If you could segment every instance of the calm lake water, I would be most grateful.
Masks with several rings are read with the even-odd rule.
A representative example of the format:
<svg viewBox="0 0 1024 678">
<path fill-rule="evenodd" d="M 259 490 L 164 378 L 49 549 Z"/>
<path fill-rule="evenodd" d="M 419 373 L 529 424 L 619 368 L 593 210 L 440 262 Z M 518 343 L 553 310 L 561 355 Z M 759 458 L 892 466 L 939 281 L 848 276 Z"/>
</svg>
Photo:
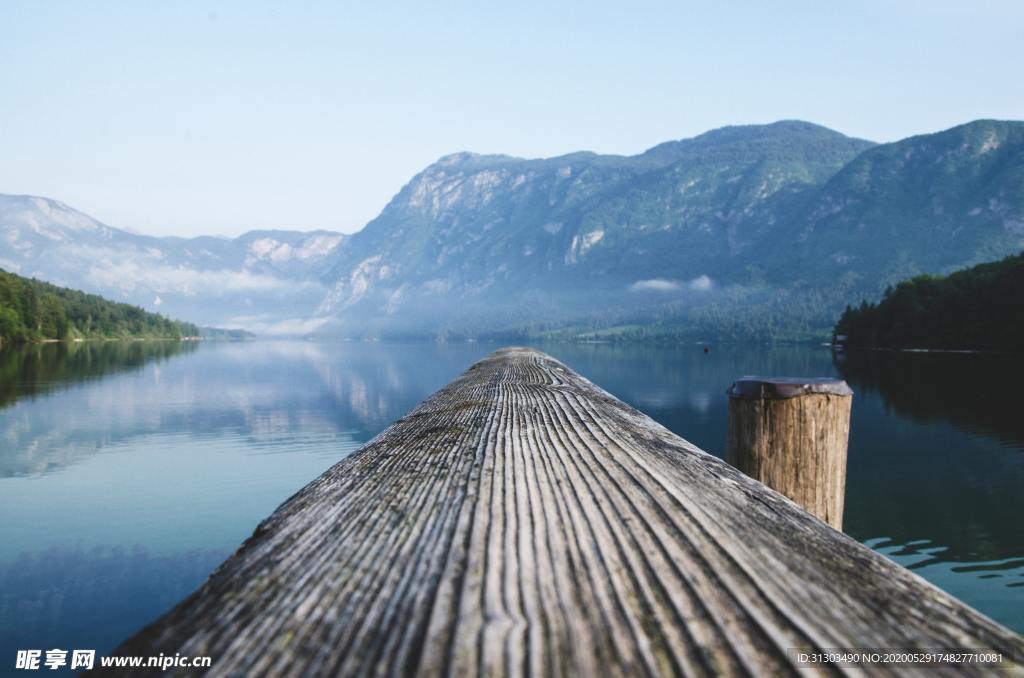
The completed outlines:
<svg viewBox="0 0 1024 678">
<path fill-rule="evenodd" d="M 401 345 L 261 341 L 217 344 L 107 343 L 0 351 L 0 674 L 12 666 L 15 649 L 84 648 L 103 654 L 193 590 L 282 501 L 496 347 L 479 344 Z M 1024 411 L 1020 390 L 1024 369 L 1016 358 L 958 354 L 852 353 L 835 361 L 827 348 L 719 346 L 706 356 L 699 346 L 664 347 L 555 344 L 540 347 L 713 455 L 722 455 L 727 421 L 726 387 L 739 375 L 843 376 L 855 390 L 849 460 L 845 531 L 1011 628 L 1024 632 Z"/>
</svg>

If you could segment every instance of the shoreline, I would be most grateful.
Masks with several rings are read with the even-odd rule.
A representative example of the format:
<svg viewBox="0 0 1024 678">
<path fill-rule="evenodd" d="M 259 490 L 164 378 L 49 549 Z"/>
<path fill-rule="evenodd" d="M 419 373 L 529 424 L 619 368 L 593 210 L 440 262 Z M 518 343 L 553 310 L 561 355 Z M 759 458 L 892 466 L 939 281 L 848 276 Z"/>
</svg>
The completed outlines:
<svg viewBox="0 0 1024 678">
<path fill-rule="evenodd" d="M 1010 356 L 1017 355 L 1020 353 L 1015 351 L 992 349 L 957 349 L 923 348 L 885 347 L 852 346 L 832 344 L 825 344 L 831 347 L 833 351 L 876 351 L 880 352 L 887 351 L 896 352 L 915 353 L 976 354 L 1005 355 Z"/>
<path fill-rule="evenodd" d="M 202 337 L 91 337 L 89 338 L 55 339 L 49 338 L 20 342 L 5 342 L 0 339 L 0 349 L 58 344 L 76 344 L 96 342 L 131 342 L 154 341 L 178 342 L 195 341 L 210 341 Z"/>
</svg>

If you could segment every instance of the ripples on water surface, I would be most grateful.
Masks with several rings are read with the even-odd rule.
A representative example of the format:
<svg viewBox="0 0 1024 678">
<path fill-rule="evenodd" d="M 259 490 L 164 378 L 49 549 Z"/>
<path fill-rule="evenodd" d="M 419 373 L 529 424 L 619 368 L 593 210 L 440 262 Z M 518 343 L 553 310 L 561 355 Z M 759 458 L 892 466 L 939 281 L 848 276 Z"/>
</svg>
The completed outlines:
<svg viewBox="0 0 1024 678">
<path fill-rule="evenodd" d="M 278 504 L 495 347 L 478 344 L 381 344 L 269 342 L 194 345 L 134 342 L 41 347 L 0 352 L 0 655 L 5 665 L 17 648 L 94 648 L 103 653 L 193 590 Z M 726 387 L 740 375 L 844 376 L 856 391 L 851 435 L 845 532 L 1013 628 L 1024 631 L 1024 533 L 1019 525 L 1024 503 L 1024 421 L 1016 388 L 1024 375 L 1014 359 L 996 356 L 881 353 L 852 353 L 835 361 L 827 350 L 809 347 L 716 347 L 706 356 L 699 346 L 656 347 L 558 344 L 540 347 L 712 454 L 722 455 L 727 417 Z"/>
</svg>

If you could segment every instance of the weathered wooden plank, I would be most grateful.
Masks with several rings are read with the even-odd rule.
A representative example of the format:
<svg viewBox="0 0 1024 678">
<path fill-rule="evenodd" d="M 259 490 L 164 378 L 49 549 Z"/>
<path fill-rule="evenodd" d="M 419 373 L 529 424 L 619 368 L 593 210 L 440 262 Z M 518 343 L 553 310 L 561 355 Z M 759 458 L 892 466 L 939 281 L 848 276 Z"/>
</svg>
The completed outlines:
<svg viewBox="0 0 1024 678">
<path fill-rule="evenodd" d="M 510 674 L 553 675 L 768 675 L 798 673 L 792 648 L 987 648 L 1020 658 L 1021 638 L 823 523 L 782 496 L 696 448 L 544 354 L 528 349 L 505 349 L 492 354 L 284 503 L 196 593 L 120 647 L 118 654 L 210 655 L 213 675 Z M 800 673 L 843 673 L 842 666 L 826 666 Z"/>
</svg>

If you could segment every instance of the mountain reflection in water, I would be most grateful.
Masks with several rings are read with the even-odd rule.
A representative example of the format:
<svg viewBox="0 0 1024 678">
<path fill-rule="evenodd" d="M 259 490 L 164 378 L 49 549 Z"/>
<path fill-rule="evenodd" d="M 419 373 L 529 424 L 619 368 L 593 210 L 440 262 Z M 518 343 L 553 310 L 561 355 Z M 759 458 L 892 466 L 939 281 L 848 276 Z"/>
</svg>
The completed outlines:
<svg viewBox="0 0 1024 678">
<path fill-rule="evenodd" d="M 495 348 L 484 344 L 380 344 L 259 341 L 217 344 L 103 343 L 0 351 L 0 621 L 0 657 L 17 648 L 86 647 L 106 651 L 188 593 L 282 501 Z M 1013 629 L 1024 630 L 1024 534 L 1018 526 L 1024 503 L 1024 462 L 1017 385 L 1021 369 L 1010 358 L 948 354 L 850 353 L 834 358 L 827 349 L 803 346 L 716 346 L 706 355 L 701 345 L 653 346 L 543 344 L 539 347 L 713 455 L 723 455 L 728 411 L 725 389 L 738 376 L 843 376 L 855 390 L 850 444 L 845 531 Z"/>
</svg>

